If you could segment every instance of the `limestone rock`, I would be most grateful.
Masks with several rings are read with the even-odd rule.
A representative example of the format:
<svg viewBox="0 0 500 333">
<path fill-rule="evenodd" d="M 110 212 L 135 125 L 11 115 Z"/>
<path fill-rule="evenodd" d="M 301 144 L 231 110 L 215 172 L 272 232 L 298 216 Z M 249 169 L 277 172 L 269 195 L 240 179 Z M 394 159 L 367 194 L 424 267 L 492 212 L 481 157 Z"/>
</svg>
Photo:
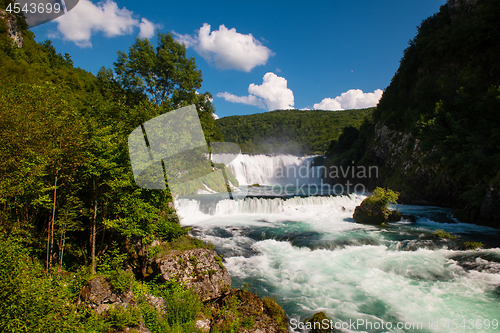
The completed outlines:
<svg viewBox="0 0 500 333">
<path fill-rule="evenodd" d="M 206 319 L 202 320 L 197 320 L 195 323 L 195 327 L 199 330 L 203 332 L 209 332 L 210 330 L 210 321 L 209 319 Z"/>
<path fill-rule="evenodd" d="M 99 276 L 89 281 L 89 283 L 84 287 L 80 293 L 80 301 L 86 302 L 89 307 L 100 314 L 108 310 L 110 306 L 119 306 L 126 307 L 130 305 L 135 306 L 136 304 L 132 291 L 128 290 L 122 293 L 114 291 L 109 284 L 103 277 Z"/>
<path fill-rule="evenodd" d="M 152 265 L 155 272 L 161 274 L 162 281 L 167 281 L 175 278 L 180 282 L 185 283 L 187 287 L 192 287 L 195 292 L 205 301 L 219 297 L 229 292 L 231 284 L 231 278 L 228 271 L 222 264 L 222 260 L 215 251 L 204 249 L 194 249 L 173 253 L 161 258 L 155 260 Z"/>
<path fill-rule="evenodd" d="M 89 283 L 81 290 L 78 303 L 84 302 L 88 307 L 100 314 L 107 312 L 112 307 L 136 307 L 137 305 L 133 293 L 130 289 L 122 293 L 114 291 L 106 280 L 102 276 L 98 276 L 89 281 Z M 138 326 L 130 327 L 125 328 L 117 333 L 152 333 L 145 325 L 141 318 Z M 152 305 L 156 307 L 165 303 L 163 299 L 151 296 L 147 300 Z"/>
<path fill-rule="evenodd" d="M 20 49 L 23 45 L 23 38 L 20 30 L 17 23 L 17 19 L 15 15 L 8 15 L 5 11 L 1 10 L 0 11 L 0 16 L 1 20 L 6 18 L 5 22 L 7 26 L 7 33 L 9 36 L 17 46 Z"/>
</svg>

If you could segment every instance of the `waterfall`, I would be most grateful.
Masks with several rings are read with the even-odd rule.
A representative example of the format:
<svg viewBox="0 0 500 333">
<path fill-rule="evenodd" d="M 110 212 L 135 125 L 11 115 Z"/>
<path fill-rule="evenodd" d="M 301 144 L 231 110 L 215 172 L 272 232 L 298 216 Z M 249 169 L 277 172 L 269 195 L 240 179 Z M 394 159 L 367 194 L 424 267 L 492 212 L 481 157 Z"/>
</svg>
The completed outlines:
<svg viewBox="0 0 500 333">
<path fill-rule="evenodd" d="M 294 186 L 306 184 L 320 184 L 322 167 L 311 167 L 311 163 L 316 156 L 273 155 L 258 155 L 240 154 L 227 165 L 234 174 L 240 185 L 251 185 L 255 184 L 264 185 L 280 185 L 284 186 L 289 184 Z M 225 161 L 224 154 L 212 156 L 212 160 L 217 163 L 221 163 Z"/>
<path fill-rule="evenodd" d="M 212 217 L 213 216 L 223 216 L 241 214 L 280 214 L 284 212 L 292 214 L 296 213 L 299 208 L 310 207 L 326 206 L 339 212 L 345 211 L 346 208 L 353 210 L 356 205 L 359 204 L 364 196 L 353 194 L 349 196 L 319 196 L 284 198 L 246 198 L 242 200 L 222 200 L 217 202 L 214 208 L 205 207 L 200 201 L 189 199 L 181 199 L 176 201 L 177 212 L 182 219 L 188 221 L 195 221 Z"/>
</svg>

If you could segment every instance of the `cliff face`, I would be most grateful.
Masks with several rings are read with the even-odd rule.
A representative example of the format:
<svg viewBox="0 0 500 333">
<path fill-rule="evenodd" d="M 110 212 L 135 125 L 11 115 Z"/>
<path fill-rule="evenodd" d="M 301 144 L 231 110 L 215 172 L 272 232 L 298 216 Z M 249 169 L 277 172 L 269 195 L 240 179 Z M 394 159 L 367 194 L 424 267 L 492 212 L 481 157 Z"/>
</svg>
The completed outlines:
<svg viewBox="0 0 500 333">
<path fill-rule="evenodd" d="M 23 45 L 23 39 L 20 28 L 18 24 L 16 16 L 12 15 L 8 15 L 5 11 L 1 10 L 0 11 L 0 19 L 2 19 L 5 23 L 7 29 L 6 30 L 7 35 L 10 37 L 17 46 L 20 49 Z"/>
<path fill-rule="evenodd" d="M 391 130 L 386 125 L 375 125 L 375 132 L 366 152 L 364 163 L 376 165 L 380 168 L 380 178 L 376 180 L 376 185 L 390 188 L 402 193 L 399 202 L 409 204 L 442 206 L 456 208 L 467 212 L 472 204 L 462 196 L 470 187 L 466 180 L 459 182 L 453 181 L 443 165 L 439 162 L 432 162 L 432 155 L 439 154 L 437 147 L 433 147 L 430 151 L 423 152 L 421 148 L 422 141 L 411 134 Z M 466 221 L 495 226 L 500 225 L 500 189 L 494 185 L 490 185 L 489 190 L 480 198 L 480 209 L 477 215 L 471 219 L 459 212 L 458 217 Z"/>
<path fill-rule="evenodd" d="M 458 189 L 451 181 L 447 173 L 441 169 L 439 164 L 431 165 L 424 162 L 436 149 L 435 147 L 430 153 L 423 153 L 421 147 L 421 140 L 414 138 L 411 134 L 394 131 L 383 125 L 377 125 L 375 129 L 373 143 L 368 149 L 365 158 L 367 163 L 375 164 L 381 168 L 381 178 L 377 183 L 394 189 L 401 192 L 400 202 L 407 203 L 429 205 L 455 206 L 459 195 Z"/>
</svg>

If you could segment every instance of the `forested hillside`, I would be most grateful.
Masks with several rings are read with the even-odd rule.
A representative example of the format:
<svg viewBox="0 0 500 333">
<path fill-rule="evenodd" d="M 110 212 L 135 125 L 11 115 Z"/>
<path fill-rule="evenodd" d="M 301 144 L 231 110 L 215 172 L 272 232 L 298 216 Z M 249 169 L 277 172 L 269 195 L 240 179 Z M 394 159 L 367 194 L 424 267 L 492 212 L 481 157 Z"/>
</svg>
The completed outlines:
<svg viewBox="0 0 500 333">
<path fill-rule="evenodd" d="M 102 68 L 97 76 L 73 66 L 70 55 L 59 55 L 49 41 L 37 43 L 32 32 L 27 30 L 22 14 L 15 16 L 4 12 L 11 0 L 1 0 L 0 5 L 0 239 L 2 245 L 0 252 L 0 332 L 112 332 L 139 325 L 139 320 L 148 322 L 153 331 L 194 332 L 194 318 L 201 309 L 201 301 L 183 286 L 176 284 L 155 285 L 151 270 L 152 259 L 166 251 L 205 246 L 187 236 L 188 230 L 181 227 L 172 204 L 172 198 L 168 190 L 144 190 L 135 185 L 128 154 L 127 138 L 132 130 L 146 121 L 180 106 L 195 104 L 208 140 L 220 140 L 221 136 L 216 127 L 209 93 L 198 95 L 202 80 L 193 58 L 186 57 L 185 46 L 175 42 L 171 34 L 159 34 L 157 46 L 146 40 L 137 39 L 127 52 L 119 52 L 114 69 Z M 80 289 L 95 276 L 101 276 L 116 292 L 130 290 L 131 285 L 141 288 L 136 294 L 147 293 L 164 296 L 171 309 L 180 308 L 168 318 L 152 308 L 141 305 L 142 315 L 137 307 L 117 308 L 101 314 L 92 312 L 78 302 Z M 162 75 L 163 65 L 171 69 L 168 75 Z"/>
<path fill-rule="evenodd" d="M 330 163 L 336 163 L 348 156 L 357 156 L 360 163 L 377 164 L 383 167 L 383 177 L 376 182 L 401 191 L 408 201 L 451 206 L 463 209 L 456 215 L 465 220 L 500 225 L 498 208 L 500 184 L 500 22 L 500 2 L 492 0 L 462 1 L 450 0 L 436 14 L 424 20 L 405 51 L 398 70 L 383 95 L 374 113 L 374 125 L 367 126 L 359 138 L 351 133 L 348 145 L 331 152 Z"/>
<path fill-rule="evenodd" d="M 218 119 L 217 123 L 225 141 L 239 144 L 243 153 L 265 153 L 276 154 L 280 153 L 297 154 L 323 154 L 327 149 L 331 141 L 338 138 L 343 127 L 349 126 L 360 127 L 366 117 L 370 117 L 374 108 L 369 109 L 338 111 L 328 111 L 316 110 L 312 111 L 290 110 L 282 110 L 243 116 L 231 116 Z"/>
</svg>

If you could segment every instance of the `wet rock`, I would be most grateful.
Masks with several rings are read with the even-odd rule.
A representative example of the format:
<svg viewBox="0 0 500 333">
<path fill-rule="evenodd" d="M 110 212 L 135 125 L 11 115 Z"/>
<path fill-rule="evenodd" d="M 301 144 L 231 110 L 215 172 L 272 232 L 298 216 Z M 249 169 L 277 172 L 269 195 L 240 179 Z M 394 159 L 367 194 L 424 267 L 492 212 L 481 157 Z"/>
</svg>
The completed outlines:
<svg viewBox="0 0 500 333">
<path fill-rule="evenodd" d="M 417 222 L 416 221 L 416 217 L 413 215 L 403 215 L 402 217 L 407 220 L 408 220 L 413 223 Z"/>
<path fill-rule="evenodd" d="M 360 205 L 356 207 L 354 212 L 353 217 L 358 223 L 379 225 L 386 222 L 395 222 L 401 220 L 401 213 L 395 211 L 391 211 L 386 215 L 381 207 L 374 204 L 370 198 L 366 198 Z"/>
<path fill-rule="evenodd" d="M 200 297 L 204 301 L 223 296 L 230 291 L 231 282 L 231 278 L 228 271 L 222 264 L 222 260 L 215 251 L 206 249 L 194 249 L 173 253 L 155 260 L 153 264 L 153 268 L 156 273 L 161 275 L 160 279 L 164 281 L 175 279 L 185 284 L 188 288 L 192 287 L 193 289 Z"/>
<path fill-rule="evenodd" d="M 353 217 L 358 223 L 371 224 L 376 224 L 380 225 L 386 221 L 386 218 L 381 208 L 375 205 L 367 198 L 358 206 L 356 207 L 354 212 Z"/>
</svg>

